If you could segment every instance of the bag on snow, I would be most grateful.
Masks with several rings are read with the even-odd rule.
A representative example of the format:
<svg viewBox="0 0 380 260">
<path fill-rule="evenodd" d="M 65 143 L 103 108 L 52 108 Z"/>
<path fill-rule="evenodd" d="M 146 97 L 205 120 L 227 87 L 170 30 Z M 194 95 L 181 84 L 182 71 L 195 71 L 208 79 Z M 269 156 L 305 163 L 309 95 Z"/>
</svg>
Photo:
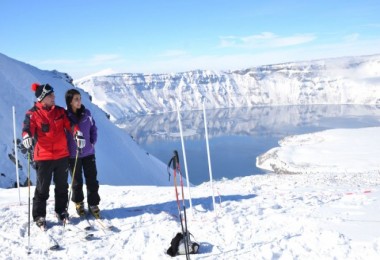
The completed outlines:
<svg viewBox="0 0 380 260">
<path fill-rule="evenodd" d="M 175 237 L 171 240 L 171 245 L 167 251 L 167 255 L 168 254 L 173 257 L 177 255 L 185 255 L 186 253 L 185 248 L 185 244 L 184 235 L 181 233 L 177 233 Z M 191 254 L 194 254 L 198 253 L 199 248 L 199 244 L 195 242 L 192 242 L 190 238 L 190 234 L 188 231 L 187 236 L 188 246 L 189 250 L 187 251 Z"/>
</svg>

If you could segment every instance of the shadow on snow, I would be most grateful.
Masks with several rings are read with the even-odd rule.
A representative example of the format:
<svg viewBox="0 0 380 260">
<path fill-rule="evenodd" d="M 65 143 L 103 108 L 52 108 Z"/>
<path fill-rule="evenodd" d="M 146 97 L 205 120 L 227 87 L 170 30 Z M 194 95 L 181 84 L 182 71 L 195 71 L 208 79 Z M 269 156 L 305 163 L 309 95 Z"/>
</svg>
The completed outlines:
<svg viewBox="0 0 380 260">
<path fill-rule="evenodd" d="M 133 207 L 121 208 L 107 209 L 103 209 L 102 212 L 107 219 L 127 218 L 139 216 L 145 214 L 160 214 L 161 212 L 165 212 L 169 214 L 174 216 L 178 214 L 178 205 L 176 200 L 155 204 L 150 204 Z M 205 212 L 212 211 L 213 207 L 211 197 L 206 197 L 202 198 L 192 198 L 192 205 L 194 209 L 196 207 L 198 212 Z M 215 201 L 216 205 L 220 205 L 227 201 L 240 201 L 254 198 L 258 195 L 252 194 L 247 195 L 224 195 L 215 197 Z M 186 209 L 188 209 L 190 204 L 186 198 L 185 203 Z M 182 201 L 180 201 L 180 206 L 182 210 Z"/>
</svg>

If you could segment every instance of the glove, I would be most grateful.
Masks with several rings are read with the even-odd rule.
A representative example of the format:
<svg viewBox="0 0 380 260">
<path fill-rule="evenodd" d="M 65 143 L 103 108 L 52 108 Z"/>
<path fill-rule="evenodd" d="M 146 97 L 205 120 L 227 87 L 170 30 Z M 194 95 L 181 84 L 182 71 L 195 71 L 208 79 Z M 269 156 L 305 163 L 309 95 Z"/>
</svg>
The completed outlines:
<svg viewBox="0 0 380 260">
<path fill-rule="evenodd" d="M 22 140 L 23 145 L 26 149 L 30 149 L 32 147 L 33 141 L 31 137 L 27 134 L 23 137 L 23 142 Z"/>
<path fill-rule="evenodd" d="M 83 134 L 81 131 L 77 131 L 75 135 L 75 140 L 78 148 L 80 149 L 84 148 L 86 144 L 86 140 L 84 139 Z"/>
</svg>

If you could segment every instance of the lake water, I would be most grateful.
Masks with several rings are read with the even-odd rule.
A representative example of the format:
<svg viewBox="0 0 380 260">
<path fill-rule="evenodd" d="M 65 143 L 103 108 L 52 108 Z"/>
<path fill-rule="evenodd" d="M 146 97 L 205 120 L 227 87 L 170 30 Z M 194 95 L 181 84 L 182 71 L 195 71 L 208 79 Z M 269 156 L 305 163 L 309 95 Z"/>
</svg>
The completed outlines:
<svg viewBox="0 0 380 260">
<path fill-rule="evenodd" d="M 274 147 L 278 146 L 278 141 L 286 136 L 307 133 L 336 128 L 354 128 L 380 126 L 380 108 L 373 106 L 343 105 L 315 105 L 311 106 L 274 106 L 228 109 L 206 110 L 208 129 L 211 164 L 214 180 L 225 178 L 231 179 L 240 176 L 245 176 L 264 173 L 264 171 L 256 167 L 256 157 Z M 185 169 L 183 159 L 177 112 L 160 115 L 153 115 L 136 117 L 125 122 L 125 129 L 143 149 L 166 163 L 171 159 L 174 150 L 178 150 L 182 172 L 185 178 Z M 188 171 L 190 182 L 196 185 L 209 180 L 209 173 L 203 116 L 203 111 L 182 111 L 181 116 L 187 160 Z"/>
</svg>

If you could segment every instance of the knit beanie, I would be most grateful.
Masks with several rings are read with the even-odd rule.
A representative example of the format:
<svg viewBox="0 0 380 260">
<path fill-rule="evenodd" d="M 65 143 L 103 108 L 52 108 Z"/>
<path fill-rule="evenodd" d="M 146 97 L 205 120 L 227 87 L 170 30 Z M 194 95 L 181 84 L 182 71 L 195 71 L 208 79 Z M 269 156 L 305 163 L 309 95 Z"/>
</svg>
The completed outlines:
<svg viewBox="0 0 380 260">
<path fill-rule="evenodd" d="M 42 85 L 38 83 L 33 83 L 32 85 L 32 89 L 35 93 L 35 95 L 38 101 L 40 102 L 47 96 L 53 92 L 54 92 L 53 86 L 52 88 L 49 84 L 42 84 Z"/>
</svg>

